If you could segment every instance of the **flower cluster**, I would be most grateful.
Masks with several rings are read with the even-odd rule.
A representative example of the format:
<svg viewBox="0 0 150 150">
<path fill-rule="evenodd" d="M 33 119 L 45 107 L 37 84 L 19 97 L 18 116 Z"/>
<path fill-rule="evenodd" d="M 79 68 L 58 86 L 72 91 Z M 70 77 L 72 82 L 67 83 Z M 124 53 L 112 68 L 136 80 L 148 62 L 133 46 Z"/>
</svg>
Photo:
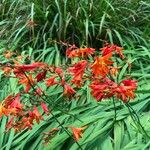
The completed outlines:
<svg viewBox="0 0 150 150">
<path fill-rule="evenodd" d="M 35 122 L 38 123 L 45 118 L 39 110 L 39 106 L 43 109 L 43 113 L 49 115 L 51 112 L 47 102 L 43 97 L 46 97 L 46 91 L 43 90 L 39 83 L 43 83 L 47 88 L 47 89 L 53 86 L 59 86 L 63 88 L 62 93 L 64 97 L 69 99 L 74 98 L 79 89 L 86 85 L 88 80 L 88 85 L 91 90 L 91 95 L 98 101 L 114 97 L 118 100 L 120 99 L 125 103 L 131 99 L 135 99 L 135 91 L 137 87 L 137 81 L 130 79 L 123 79 L 122 81 L 116 82 L 115 78 L 116 79 L 119 73 L 119 68 L 121 67 L 116 67 L 114 64 L 115 59 L 112 59 L 118 55 L 123 60 L 126 58 L 123 54 L 123 48 L 115 45 L 107 45 L 99 50 L 97 51 L 93 48 L 87 48 L 89 47 L 81 48 L 77 48 L 74 44 L 66 50 L 66 56 L 71 59 L 78 59 L 78 62 L 75 63 L 68 66 L 63 66 L 57 67 L 40 62 L 36 62 L 29 64 L 24 64 L 18 61 L 20 59 L 13 60 L 14 64 L 1 64 L 1 69 L 7 77 L 12 77 L 12 76 L 18 80 L 18 86 L 22 86 L 20 93 L 15 94 L 11 94 L 3 100 L 0 104 L 0 117 L 3 115 L 8 116 L 10 115 L 11 117 L 7 124 L 8 129 L 14 128 L 17 132 L 24 129 L 32 129 L 32 127 Z M 24 95 L 33 95 L 40 98 L 40 101 L 38 101 L 34 104 L 29 105 L 24 102 Z M 80 134 L 77 133 L 84 130 L 73 127 L 75 128 L 70 127 L 74 134 L 75 131 L 74 137 L 76 141 L 80 138 Z M 8 52 L 3 55 L 10 60 L 12 54 Z"/>
</svg>

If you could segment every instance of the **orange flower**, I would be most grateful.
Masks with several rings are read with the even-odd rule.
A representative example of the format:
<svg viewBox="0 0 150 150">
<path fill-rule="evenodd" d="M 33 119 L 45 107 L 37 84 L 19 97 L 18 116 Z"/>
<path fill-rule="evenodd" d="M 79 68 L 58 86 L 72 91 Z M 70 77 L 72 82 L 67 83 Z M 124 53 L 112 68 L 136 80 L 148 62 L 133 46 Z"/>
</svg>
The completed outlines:
<svg viewBox="0 0 150 150">
<path fill-rule="evenodd" d="M 10 59 L 13 54 L 14 53 L 9 50 L 7 50 L 7 52 L 6 50 L 4 54 L 3 54 L 5 58 Z"/>
<path fill-rule="evenodd" d="M 17 58 L 18 61 L 20 61 L 24 58 L 23 57 L 22 55 L 18 55 Z"/>
<path fill-rule="evenodd" d="M 7 109 L 13 100 L 14 98 L 14 96 L 10 94 L 10 95 L 7 96 L 3 101 L 5 105 L 5 106 Z"/>
<path fill-rule="evenodd" d="M 77 47 L 74 45 L 70 46 L 66 51 L 66 54 L 68 58 L 71 58 L 79 56 L 78 55 L 76 51 L 75 50 Z"/>
<path fill-rule="evenodd" d="M 19 93 L 14 96 L 12 95 L 7 96 L 3 101 L 3 106 L 2 110 L 4 115 L 8 116 L 9 115 L 15 115 L 16 116 L 22 113 L 23 108 L 23 104 L 20 103 L 20 94 Z"/>
<path fill-rule="evenodd" d="M 0 117 L 1 119 L 2 115 L 9 116 L 7 115 L 14 114 L 15 115 L 17 113 L 16 108 L 7 108 L 5 105 L 5 104 L 0 103 Z"/>
<path fill-rule="evenodd" d="M 84 129 L 86 128 L 84 127 L 80 128 L 74 127 L 70 127 L 73 133 L 73 134 L 75 141 L 77 141 L 82 137 Z"/>
<path fill-rule="evenodd" d="M 116 77 L 118 73 L 119 67 L 110 67 L 110 72 L 111 76 Z"/>
<path fill-rule="evenodd" d="M 94 54 L 95 50 L 96 49 L 90 48 L 80 48 L 76 50 L 78 54 L 78 57 L 82 57 L 83 58 L 88 56 Z"/>
<path fill-rule="evenodd" d="M 10 67 L 2 67 L 2 70 L 6 76 L 9 76 L 12 70 L 12 68 Z"/>
<path fill-rule="evenodd" d="M 0 106 L 0 119 L 4 113 L 7 117 L 8 113 L 6 109 L 3 105 L 1 101 Z"/>
<path fill-rule="evenodd" d="M 109 60 L 112 56 L 112 54 L 110 53 L 102 57 L 95 57 L 95 61 L 92 65 L 91 67 L 92 69 L 92 73 L 96 76 L 102 76 L 103 77 L 107 75 L 109 71 L 110 66 L 109 65 L 113 64 L 113 61 Z"/>
<path fill-rule="evenodd" d="M 45 135 L 51 136 L 52 135 L 57 131 L 59 131 L 59 128 L 52 128 L 50 131 L 42 133 Z"/>
<path fill-rule="evenodd" d="M 33 120 L 29 117 L 23 117 L 21 121 L 23 126 L 20 128 L 24 129 L 27 128 L 31 130 L 33 125 Z"/>
<path fill-rule="evenodd" d="M 28 78 L 25 76 L 24 76 L 20 78 L 18 83 L 21 84 L 25 85 L 26 89 L 25 90 L 26 93 L 28 93 L 31 87 L 31 84 L 34 84 L 34 81 L 32 77 L 32 74 L 30 74 L 29 76 L 28 74 Z"/>
<path fill-rule="evenodd" d="M 21 132 L 19 131 L 23 130 L 27 128 L 28 129 L 32 129 L 33 124 L 33 120 L 36 119 L 32 117 L 32 119 L 29 115 L 29 117 L 25 117 L 25 116 L 21 118 L 13 123 L 13 127 L 15 130 L 15 132 Z"/>
<path fill-rule="evenodd" d="M 56 84 L 57 84 L 59 83 L 55 81 L 55 77 L 50 77 L 50 78 L 46 80 L 46 86 L 48 87 L 52 86 Z"/>
<path fill-rule="evenodd" d="M 66 50 L 66 56 L 67 54 L 68 58 L 81 57 L 83 58 L 93 54 L 95 51 L 95 49 L 91 48 L 78 48 L 74 45 L 70 47 Z"/>
</svg>

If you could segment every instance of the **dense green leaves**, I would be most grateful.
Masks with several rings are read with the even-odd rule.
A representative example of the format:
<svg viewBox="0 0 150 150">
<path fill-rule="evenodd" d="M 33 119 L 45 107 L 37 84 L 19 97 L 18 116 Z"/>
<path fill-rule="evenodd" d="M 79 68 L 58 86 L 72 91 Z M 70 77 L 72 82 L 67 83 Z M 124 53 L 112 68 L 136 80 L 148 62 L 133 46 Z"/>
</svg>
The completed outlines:
<svg viewBox="0 0 150 150">
<path fill-rule="evenodd" d="M 114 60 L 118 62 L 121 71 L 118 78 L 118 82 L 124 79 L 126 75 L 131 76 L 138 80 L 138 90 L 136 91 L 137 97 L 130 104 L 140 118 L 134 121 L 131 115 L 131 111 L 134 114 L 133 110 L 129 111 L 125 105 L 116 100 L 116 121 L 114 122 L 115 111 L 112 101 L 108 100 L 97 103 L 90 94 L 90 89 L 86 86 L 79 91 L 81 95 L 79 101 L 66 101 L 65 105 L 61 103 L 63 98 L 60 94 L 62 89 L 58 87 L 53 87 L 48 89 L 48 94 L 47 99 L 51 107 L 53 107 L 53 113 L 67 130 L 72 134 L 68 126 L 87 126 L 79 143 L 84 149 L 99 150 L 146 150 L 150 149 L 150 144 L 149 140 L 141 129 L 137 124 L 139 120 L 146 132 L 150 137 L 150 117 L 149 113 L 150 103 L 150 66 L 150 43 L 149 39 L 150 33 L 150 3 L 148 0 L 144 1 L 138 0 L 129 1 L 107 0 L 83 0 L 79 1 L 71 0 L 38 0 L 34 1 L 28 0 L 2 0 L 0 3 L 0 62 L 5 63 L 10 61 L 3 58 L 2 52 L 6 49 L 10 49 L 25 56 L 25 58 L 30 57 L 32 61 L 40 61 L 55 65 L 64 64 L 69 62 L 65 57 L 65 53 L 66 47 L 59 41 L 67 42 L 70 44 L 74 43 L 80 46 L 89 46 L 98 48 L 106 41 L 118 44 L 125 47 L 126 63 L 118 59 Z M 67 135 L 62 128 L 54 137 L 50 138 L 50 142 L 44 146 L 43 133 L 49 131 L 53 128 L 60 128 L 54 117 L 50 115 L 45 117 L 45 121 L 35 125 L 31 131 L 23 131 L 20 133 L 16 133 L 12 130 L 6 134 L 5 127 L 8 120 L 5 116 L 0 119 L 0 150 L 10 150 L 38 150 L 45 149 L 43 150 L 55 149 L 61 150 L 63 149 L 74 150 L 78 149 L 78 145 L 74 142 L 72 138 Z M 0 102 L 10 93 L 19 91 L 17 86 L 17 80 L 13 78 L 8 80 L 0 74 Z M 131 70 L 126 69 L 131 62 Z M 39 85 L 45 88 L 44 85 Z"/>
</svg>

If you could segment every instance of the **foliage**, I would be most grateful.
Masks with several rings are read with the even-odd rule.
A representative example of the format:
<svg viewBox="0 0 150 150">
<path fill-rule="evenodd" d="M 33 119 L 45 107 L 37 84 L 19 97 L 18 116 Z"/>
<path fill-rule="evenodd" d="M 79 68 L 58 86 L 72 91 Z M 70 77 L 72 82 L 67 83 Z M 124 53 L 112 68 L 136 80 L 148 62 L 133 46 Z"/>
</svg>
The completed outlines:
<svg viewBox="0 0 150 150">
<path fill-rule="evenodd" d="M 150 4 L 149 0 L 132 0 L 128 1 L 120 0 L 82 0 L 78 1 L 72 0 L 31 0 L 1 0 L 0 5 L 0 64 L 14 63 L 11 60 L 4 57 L 3 53 L 10 51 L 14 53 L 12 57 L 23 56 L 22 63 L 44 62 L 50 65 L 54 64 L 56 66 L 73 63 L 68 59 L 64 57 L 67 44 L 72 42 L 81 47 L 90 46 L 96 48 L 102 46 L 105 42 L 116 43 L 125 47 L 126 50 L 124 52 L 128 59 L 124 64 L 120 59 L 116 58 L 116 60 L 121 66 L 118 76 L 119 82 L 125 77 L 131 76 L 138 81 L 138 88 L 136 92 L 136 99 L 129 104 L 136 112 L 130 113 L 134 110 L 128 110 L 126 106 L 119 102 L 116 102 L 116 122 L 112 123 L 115 115 L 113 102 L 108 100 L 96 103 L 90 94 L 90 89 L 87 87 L 82 88 L 79 92 L 81 95 L 80 99 L 81 103 L 79 104 L 75 101 L 71 101 L 60 107 L 55 107 L 54 114 L 62 124 L 66 127 L 70 125 L 75 125 L 79 127 L 88 125 L 83 134 L 84 136 L 78 141 L 84 149 L 96 149 L 135 150 L 140 149 L 146 150 L 150 149 L 150 143 L 143 130 L 149 135 L 150 122 L 149 113 L 150 101 L 149 97 L 150 87 L 150 73 L 149 69 L 150 59 L 149 43 L 150 29 L 149 25 L 150 19 Z M 51 139 L 51 143 L 43 146 L 43 138 L 50 137 L 44 132 L 48 133 L 53 127 L 60 128 L 53 116 L 44 116 L 45 121 L 41 121 L 40 124 L 35 124 L 32 130 L 24 130 L 17 134 L 12 130 L 6 133 L 5 128 L 9 118 L 4 117 L 0 121 L 0 149 L 4 150 L 29 149 L 33 150 L 50 149 L 78 149 L 77 145 L 64 131 L 56 132 L 55 137 Z M 8 78 L 3 76 L 1 71 L 0 76 L 0 101 L 4 99 L 9 93 L 18 93 L 17 82 L 16 78 Z M 61 99 L 59 96 L 59 89 L 52 89 L 51 97 L 59 103 Z M 137 114 L 144 129 L 137 125 L 138 119 L 136 115 Z M 128 68 L 129 64 L 131 68 Z"/>
<path fill-rule="evenodd" d="M 42 63 L 34 63 L 25 65 L 21 64 L 23 60 L 18 57 L 14 61 L 14 65 L 4 64 L 8 67 L 12 68 L 15 76 L 12 86 L 16 82 L 16 88 L 11 91 L 17 93 L 21 90 L 23 95 L 27 96 L 28 102 L 21 102 L 26 105 L 30 105 L 30 110 L 29 117 L 34 117 L 30 113 L 34 112 L 35 110 L 33 106 L 40 104 L 34 97 L 29 103 L 29 100 L 37 85 L 46 90 L 44 86 L 41 82 L 46 76 L 37 72 L 35 78 L 37 82 L 33 89 L 27 89 L 28 86 L 33 86 L 26 84 L 29 80 L 32 85 L 33 83 L 29 75 L 29 71 L 35 71 L 40 65 L 40 70 L 50 69 L 50 74 L 52 74 L 54 69 L 61 79 L 61 86 L 64 86 L 64 93 L 68 97 L 61 96 L 62 91 L 61 87 L 52 85 L 59 84 L 46 78 L 46 86 L 52 86 L 48 91 L 48 97 L 42 100 L 49 104 L 50 114 L 52 115 L 44 116 L 44 121 L 39 124 L 30 126 L 23 126 L 27 123 L 22 124 L 20 129 L 16 121 L 14 124 L 10 124 L 9 129 L 12 125 L 17 131 L 24 129 L 22 132 L 15 134 L 13 129 L 5 135 L 5 126 L 9 127 L 6 117 L 1 118 L 1 135 L 2 133 L 1 145 L 2 149 L 26 149 L 27 144 L 29 149 L 63 149 L 63 147 L 67 147 L 67 149 L 78 149 L 79 144 L 84 149 L 90 148 L 91 149 L 98 147 L 104 149 L 108 144 L 111 150 L 112 148 L 119 149 L 124 148 L 122 149 L 144 148 L 142 147 L 149 148 L 149 126 L 147 126 L 149 119 L 148 115 L 145 112 L 140 121 L 136 113 L 144 110 L 149 104 L 149 96 L 144 95 L 142 100 L 139 101 L 138 98 L 129 105 L 122 94 L 130 98 L 134 98 L 133 94 L 122 93 L 119 91 L 116 96 L 124 101 L 124 106 L 119 101 L 114 105 L 112 100 L 103 101 L 99 103 L 96 103 L 90 93 L 90 87 L 92 91 L 94 80 L 100 80 L 98 81 L 104 80 L 98 76 L 93 67 L 96 62 L 97 56 L 94 61 L 89 55 L 89 51 L 93 54 L 95 50 L 90 48 L 77 48 L 73 46 L 66 50 L 68 57 L 77 57 L 86 59 L 87 57 L 92 65 L 88 65 L 92 70 L 93 75 L 96 77 L 89 86 L 84 80 L 84 86 L 79 90 L 77 86 L 81 86 L 79 82 L 75 82 L 79 70 L 74 70 L 78 63 L 84 62 L 88 60 L 79 61 L 69 68 L 70 72 L 74 72 L 71 82 L 76 86 L 75 88 L 80 96 L 76 99 L 69 94 L 74 94 L 75 91 L 70 87 L 65 87 L 67 81 L 62 78 L 65 71 L 63 71 L 59 68 L 54 68 Z M 113 51 L 119 52 L 121 58 L 124 58 L 121 48 L 114 45 L 108 45 L 101 49 L 104 56 L 99 56 L 101 60 L 103 58 L 107 68 L 111 69 L 112 61 L 108 61 L 107 58 Z M 75 127 L 84 127 L 83 137 L 80 139 L 78 144 L 74 142 L 70 135 L 68 135 L 65 129 L 72 126 Z M 128 80 L 131 85 L 126 84 L 125 89 L 127 85 L 129 91 L 134 89 L 135 83 L 132 83 L 132 80 Z M 26 95 L 23 91 L 22 86 L 17 87 L 17 78 L 19 78 L 19 83 L 25 84 L 26 88 L 25 89 Z M 15 114 L 15 116 L 19 114 L 22 110 L 22 105 L 16 103 L 17 109 L 20 111 Z M 110 93 L 105 95 L 106 97 L 96 97 L 97 101 L 101 101 L 102 98 L 110 98 L 111 88 Z M 102 72 L 98 73 L 105 78 L 107 71 L 106 67 Z M 2 63 L 3 72 L 10 78 L 10 70 L 4 70 Z M 121 72 L 117 78 L 122 80 L 125 76 Z M 5 58 L 15 54 L 7 52 L 9 53 L 4 53 Z M 117 89 L 123 85 L 117 85 L 113 91 L 114 96 Z M 6 98 L 2 104 L 6 108 L 6 102 L 10 100 Z M 60 130 L 52 135 L 51 133 L 52 129 Z M 27 81 L 22 80 L 23 74 L 26 74 Z M 141 124 L 142 119 L 146 121 L 144 128 Z M 32 132 L 27 131 L 26 127 L 29 128 L 33 126 Z M 8 133 L 8 141 L 3 140 Z M 43 120 L 40 116 L 36 116 L 40 118 L 33 118 L 38 122 L 36 119 Z M 80 75 L 80 82 L 85 79 Z M 72 98 L 72 101 L 68 101 L 66 97 Z M 47 145 L 43 146 L 44 138 Z M 116 60 L 114 59 L 115 64 L 120 59 Z M 139 144 L 137 140 L 143 141 Z M 109 74 L 113 77 L 116 74 Z M 14 99 L 18 98 L 18 93 Z M 104 84 L 109 81 L 105 81 L 101 86 Z M 21 117 L 18 121 L 18 124 L 21 120 Z M 83 74 L 81 70 L 79 74 Z M 112 87 L 108 84 L 108 88 Z M 131 90 L 129 86 L 133 86 Z M 139 139 L 135 138 L 139 135 Z M 28 58 L 28 55 L 23 59 Z M 136 107 L 136 112 L 134 111 Z M 137 144 L 133 146 L 136 142 Z M 118 94 L 121 94 L 119 97 Z M 119 49 L 119 51 L 115 50 Z M 124 70 L 123 66 L 122 70 Z"/>
</svg>

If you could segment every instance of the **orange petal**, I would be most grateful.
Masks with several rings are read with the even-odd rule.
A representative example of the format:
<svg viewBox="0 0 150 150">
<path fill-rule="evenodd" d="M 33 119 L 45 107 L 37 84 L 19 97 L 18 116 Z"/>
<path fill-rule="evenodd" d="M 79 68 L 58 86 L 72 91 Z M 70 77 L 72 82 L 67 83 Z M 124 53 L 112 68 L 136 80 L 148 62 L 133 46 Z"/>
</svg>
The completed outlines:
<svg viewBox="0 0 150 150">
<path fill-rule="evenodd" d="M 73 133 L 73 134 L 75 141 L 77 141 L 82 137 L 83 131 L 86 127 L 76 128 L 78 127 L 70 127 Z"/>
</svg>

